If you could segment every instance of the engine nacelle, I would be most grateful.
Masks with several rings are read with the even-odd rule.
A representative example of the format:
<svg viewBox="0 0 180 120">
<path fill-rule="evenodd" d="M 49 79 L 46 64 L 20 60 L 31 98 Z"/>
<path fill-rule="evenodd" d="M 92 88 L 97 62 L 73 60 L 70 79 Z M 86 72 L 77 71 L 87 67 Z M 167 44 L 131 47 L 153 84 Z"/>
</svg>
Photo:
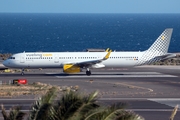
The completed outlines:
<svg viewBox="0 0 180 120">
<path fill-rule="evenodd" d="M 81 71 L 80 67 L 72 64 L 65 64 L 63 67 L 63 72 L 68 73 L 77 73 Z"/>
<path fill-rule="evenodd" d="M 99 63 L 93 65 L 90 67 L 95 68 L 102 68 L 106 66 L 103 64 L 97 64 Z"/>
</svg>

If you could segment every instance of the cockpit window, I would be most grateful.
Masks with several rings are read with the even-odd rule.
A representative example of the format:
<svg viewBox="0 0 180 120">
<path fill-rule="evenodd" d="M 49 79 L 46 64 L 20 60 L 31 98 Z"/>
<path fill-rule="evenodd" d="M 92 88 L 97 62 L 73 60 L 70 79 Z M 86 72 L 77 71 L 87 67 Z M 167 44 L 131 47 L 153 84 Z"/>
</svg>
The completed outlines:
<svg viewBox="0 0 180 120">
<path fill-rule="evenodd" d="M 15 59 L 15 57 L 9 57 L 9 59 Z"/>
</svg>

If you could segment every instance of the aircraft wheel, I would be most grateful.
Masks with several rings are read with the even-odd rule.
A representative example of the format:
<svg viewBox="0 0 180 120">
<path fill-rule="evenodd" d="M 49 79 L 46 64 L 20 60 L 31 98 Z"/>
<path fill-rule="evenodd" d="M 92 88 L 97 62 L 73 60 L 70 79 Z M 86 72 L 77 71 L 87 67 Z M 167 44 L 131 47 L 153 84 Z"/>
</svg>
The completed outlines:
<svg viewBox="0 0 180 120">
<path fill-rule="evenodd" d="M 24 73 L 24 72 L 22 72 L 21 74 L 23 77 Z"/>
<path fill-rule="evenodd" d="M 91 71 L 86 71 L 86 75 L 89 76 L 91 75 Z"/>
</svg>

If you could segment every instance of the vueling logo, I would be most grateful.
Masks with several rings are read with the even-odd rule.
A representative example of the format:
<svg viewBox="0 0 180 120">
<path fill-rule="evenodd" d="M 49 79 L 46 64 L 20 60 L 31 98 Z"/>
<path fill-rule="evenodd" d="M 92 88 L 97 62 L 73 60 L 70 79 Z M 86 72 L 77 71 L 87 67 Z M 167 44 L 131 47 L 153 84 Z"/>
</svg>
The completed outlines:
<svg viewBox="0 0 180 120">
<path fill-rule="evenodd" d="M 165 38 L 165 36 L 162 36 L 161 39 L 164 40 Z"/>
<path fill-rule="evenodd" d="M 42 54 L 38 54 L 35 53 L 31 54 L 26 54 L 27 57 L 52 57 L 52 54 L 46 53 Z"/>
</svg>

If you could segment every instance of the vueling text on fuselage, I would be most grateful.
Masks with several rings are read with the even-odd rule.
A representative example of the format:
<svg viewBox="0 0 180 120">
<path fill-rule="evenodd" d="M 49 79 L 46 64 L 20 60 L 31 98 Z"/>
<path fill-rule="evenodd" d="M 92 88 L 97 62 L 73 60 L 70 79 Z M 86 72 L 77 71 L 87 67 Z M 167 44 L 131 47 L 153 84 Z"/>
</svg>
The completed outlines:
<svg viewBox="0 0 180 120">
<path fill-rule="evenodd" d="M 27 57 L 52 57 L 52 54 L 46 53 L 48 54 L 39 54 L 33 53 L 35 54 L 26 54 Z"/>
</svg>

